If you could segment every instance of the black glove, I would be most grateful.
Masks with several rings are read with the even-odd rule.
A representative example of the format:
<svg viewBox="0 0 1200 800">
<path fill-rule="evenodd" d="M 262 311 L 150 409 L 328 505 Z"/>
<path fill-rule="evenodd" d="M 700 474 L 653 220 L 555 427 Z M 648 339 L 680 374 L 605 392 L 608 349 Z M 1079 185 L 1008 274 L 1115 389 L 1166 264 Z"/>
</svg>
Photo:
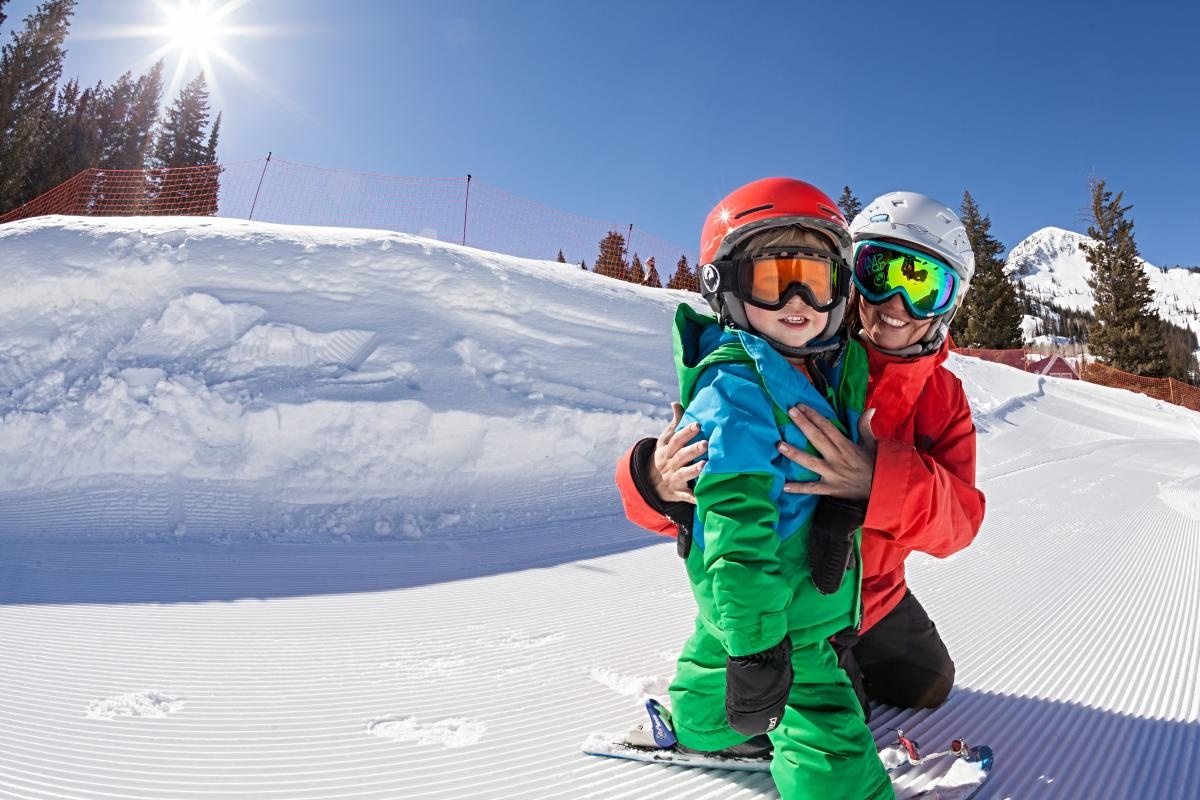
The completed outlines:
<svg viewBox="0 0 1200 800">
<path fill-rule="evenodd" d="M 685 501 L 663 502 L 653 487 L 651 474 L 654 469 L 653 457 L 658 440 L 651 438 L 645 438 L 638 442 L 632 450 L 630 462 L 630 470 L 636 490 L 651 508 L 669 518 L 677 525 L 677 554 L 684 559 L 688 557 L 692 542 L 692 524 L 696 505 Z"/>
<path fill-rule="evenodd" d="M 651 474 L 655 467 L 653 461 L 657 440 L 652 438 L 646 438 L 639 441 L 633 449 L 630 461 L 630 470 L 634 484 L 644 501 L 654 510 L 668 517 L 677 524 L 685 524 L 690 526 L 695 509 L 695 504 L 687 501 L 674 501 L 666 502 L 661 499 L 653 487 Z"/>
<path fill-rule="evenodd" d="M 737 731 L 747 736 L 761 735 L 775 729 L 782 719 L 794 676 L 791 660 L 792 645 L 789 637 L 785 637 L 781 642 L 773 647 L 755 654 L 727 659 L 726 712 L 730 725 Z"/>
<path fill-rule="evenodd" d="M 854 567 L 854 537 L 857 529 L 861 527 L 865 518 L 865 504 L 828 496 L 821 496 L 813 516 L 809 536 L 809 562 L 811 578 L 818 591 L 824 594 L 833 594 L 840 588 L 846 572 Z"/>
</svg>

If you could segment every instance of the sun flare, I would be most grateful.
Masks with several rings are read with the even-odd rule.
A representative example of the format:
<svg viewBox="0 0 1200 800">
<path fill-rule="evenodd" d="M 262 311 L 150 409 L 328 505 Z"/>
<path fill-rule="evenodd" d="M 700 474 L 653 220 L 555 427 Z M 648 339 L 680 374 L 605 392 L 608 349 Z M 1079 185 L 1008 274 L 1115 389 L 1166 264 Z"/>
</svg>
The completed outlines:
<svg viewBox="0 0 1200 800">
<path fill-rule="evenodd" d="M 217 11 L 206 4 L 181 2 L 178 6 L 164 8 L 166 15 L 165 34 L 172 47 L 196 57 L 206 55 L 220 46 L 222 37 L 226 32 L 222 26 Z"/>
<path fill-rule="evenodd" d="M 221 85 L 227 77 L 232 77 L 283 106 L 296 109 L 294 100 L 271 85 L 268 71 L 245 63 L 241 60 L 248 55 L 260 64 L 270 52 L 270 41 L 291 35 L 297 28 L 281 22 L 249 22 L 245 20 L 247 8 L 254 0 L 152 0 L 153 4 L 149 14 L 136 21 L 97 26 L 86 32 L 85 37 L 94 40 L 147 40 L 153 44 L 147 51 L 132 50 L 128 55 L 131 60 L 127 67 L 131 72 L 142 73 L 157 62 L 163 62 L 168 76 L 163 90 L 167 99 L 198 73 L 203 72 L 215 105 L 221 105 Z"/>
<path fill-rule="evenodd" d="M 168 96 L 198 71 L 203 71 L 214 96 L 219 93 L 218 72 L 230 71 L 251 84 L 259 84 L 255 77 L 228 48 L 239 40 L 272 36 L 277 32 L 272 27 L 239 25 L 232 17 L 252 0 L 153 0 L 158 19 L 108 30 L 106 38 L 148 38 L 157 41 L 155 49 L 140 60 L 140 69 L 161 59 L 173 64 L 166 89 Z"/>
</svg>

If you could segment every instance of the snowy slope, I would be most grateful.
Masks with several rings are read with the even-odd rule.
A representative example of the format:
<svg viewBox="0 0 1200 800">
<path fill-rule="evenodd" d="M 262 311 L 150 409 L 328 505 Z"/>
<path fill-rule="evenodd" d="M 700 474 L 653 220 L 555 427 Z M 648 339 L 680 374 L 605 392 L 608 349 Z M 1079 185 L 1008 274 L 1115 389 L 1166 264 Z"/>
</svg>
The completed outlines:
<svg viewBox="0 0 1200 800">
<path fill-rule="evenodd" d="M 44 218 L 0 229 L 7 288 L 0 296 L 0 413 L 7 414 L 0 450 L 1 533 L 86 531 L 114 537 L 348 539 L 424 536 L 524 520 L 532 502 L 552 493 L 565 499 L 545 512 L 554 518 L 596 506 L 619 450 L 653 423 L 644 415 L 661 412 L 674 378 L 655 355 L 679 294 L 618 285 L 551 262 L 530 262 L 386 232 L 259 225 L 230 220 L 129 219 L 103 222 Z"/>
<path fill-rule="evenodd" d="M 610 484 L 613 461 L 633 439 L 660 431 L 673 385 L 668 324 L 676 296 L 571 270 L 385 232 L 286 227 L 220 220 L 84 220 L 57 218 L 0 226 L 0 601 L 0 798 L 724 798 L 775 797 L 769 776 L 618 763 L 579 755 L 578 744 L 592 730 L 620 730 L 638 719 L 638 699 L 663 692 L 691 623 L 692 603 L 672 544 L 629 527 Z M 953 356 L 975 410 L 988 517 L 975 545 L 949 560 L 911 559 L 909 579 L 952 649 L 959 685 L 944 708 L 919 712 L 878 708 L 873 726 L 881 742 L 896 725 L 933 747 L 959 734 L 997 748 L 997 769 L 982 798 L 1195 798 L 1200 792 L 1194 757 L 1200 738 L 1200 415 L 1126 392 L 1032 375 Z"/>
<path fill-rule="evenodd" d="M 1047 227 L 1035 232 L 1012 248 L 1006 259 L 1006 272 L 1018 281 L 1035 297 L 1067 309 L 1091 311 L 1095 297 L 1087 284 L 1092 269 L 1079 245 L 1091 240 L 1085 235 L 1054 227 Z M 1155 306 L 1161 318 L 1200 334 L 1200 273 L 1181 268 L 1161 269 L 1143 260 L 1143 266 L 1155 295 Z"/>
</svg>

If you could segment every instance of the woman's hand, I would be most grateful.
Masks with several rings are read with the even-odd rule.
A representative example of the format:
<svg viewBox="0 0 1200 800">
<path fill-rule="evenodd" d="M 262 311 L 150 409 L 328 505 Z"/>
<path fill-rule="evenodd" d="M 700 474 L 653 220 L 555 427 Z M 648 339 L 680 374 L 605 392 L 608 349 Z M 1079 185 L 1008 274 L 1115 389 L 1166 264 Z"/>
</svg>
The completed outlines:
<svg viewBox="0 0 1200 800">
<path fill-rule="evenodd" d="M 695 504 L 695 497 L 688 483 L 698 476 L 706 462 L 702 460 L 691 463 L 707 451 L 707 441 L 703 439 L 688 445 L 699 433 L 699 424 L 693 423 L 679 431 L 675 430 L 683 415 L 683 408 L 678 402 L 672 402 L 673 420 L 658 438 L 654 453 L 654 462 L 650 477 L 659 499 L 666 503 L 683 501 Z"/>
<path fill-rule="evenodd" d="M 779 452 L 796 463 L 818 474 L 821 480 L 806 482 L 787 482 L 783 487 L 785 492 L 805 494 L 825 495 L 852 500 L 868 500 L 871 492 L 877 445 L 871 427 L 872 409 L 865 412 L 859 419 L 859 444 L 855 443 L 843 434 L 826 418 L 814 410 L 801 404 L 789 410 L 789 416 L 820 455 L 814 456 L 783 442 L 778 443 Z"/>
</svg>

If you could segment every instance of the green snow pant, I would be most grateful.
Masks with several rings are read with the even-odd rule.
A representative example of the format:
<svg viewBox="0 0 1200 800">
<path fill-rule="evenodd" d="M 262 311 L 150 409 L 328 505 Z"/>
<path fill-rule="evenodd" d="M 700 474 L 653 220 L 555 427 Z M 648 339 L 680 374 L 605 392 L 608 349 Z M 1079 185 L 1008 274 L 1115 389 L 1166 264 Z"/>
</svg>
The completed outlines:
<svg viewBox="0 0 1200 800">
<path fill-rule="evenodd" d="M 813 644 L 793 644 L 792 660 L 795 677 L 781 725 L 769 734 L 774 750 L 771 772 L 783 800 L 887 800 L 894 797 L 892 786 L 877 754 L 875 743 L 846 673 L 839 666 L 830 643 L 823 641 Z M 709 751 L 725 749 L 748 739 L 729 726 L 725 712 L 726 653 L 719 641 L 706 630 L 700 618 L 680 657 L 671 690 L 673 724 L 680 743 L 690 748 Z"/>
</svg>

